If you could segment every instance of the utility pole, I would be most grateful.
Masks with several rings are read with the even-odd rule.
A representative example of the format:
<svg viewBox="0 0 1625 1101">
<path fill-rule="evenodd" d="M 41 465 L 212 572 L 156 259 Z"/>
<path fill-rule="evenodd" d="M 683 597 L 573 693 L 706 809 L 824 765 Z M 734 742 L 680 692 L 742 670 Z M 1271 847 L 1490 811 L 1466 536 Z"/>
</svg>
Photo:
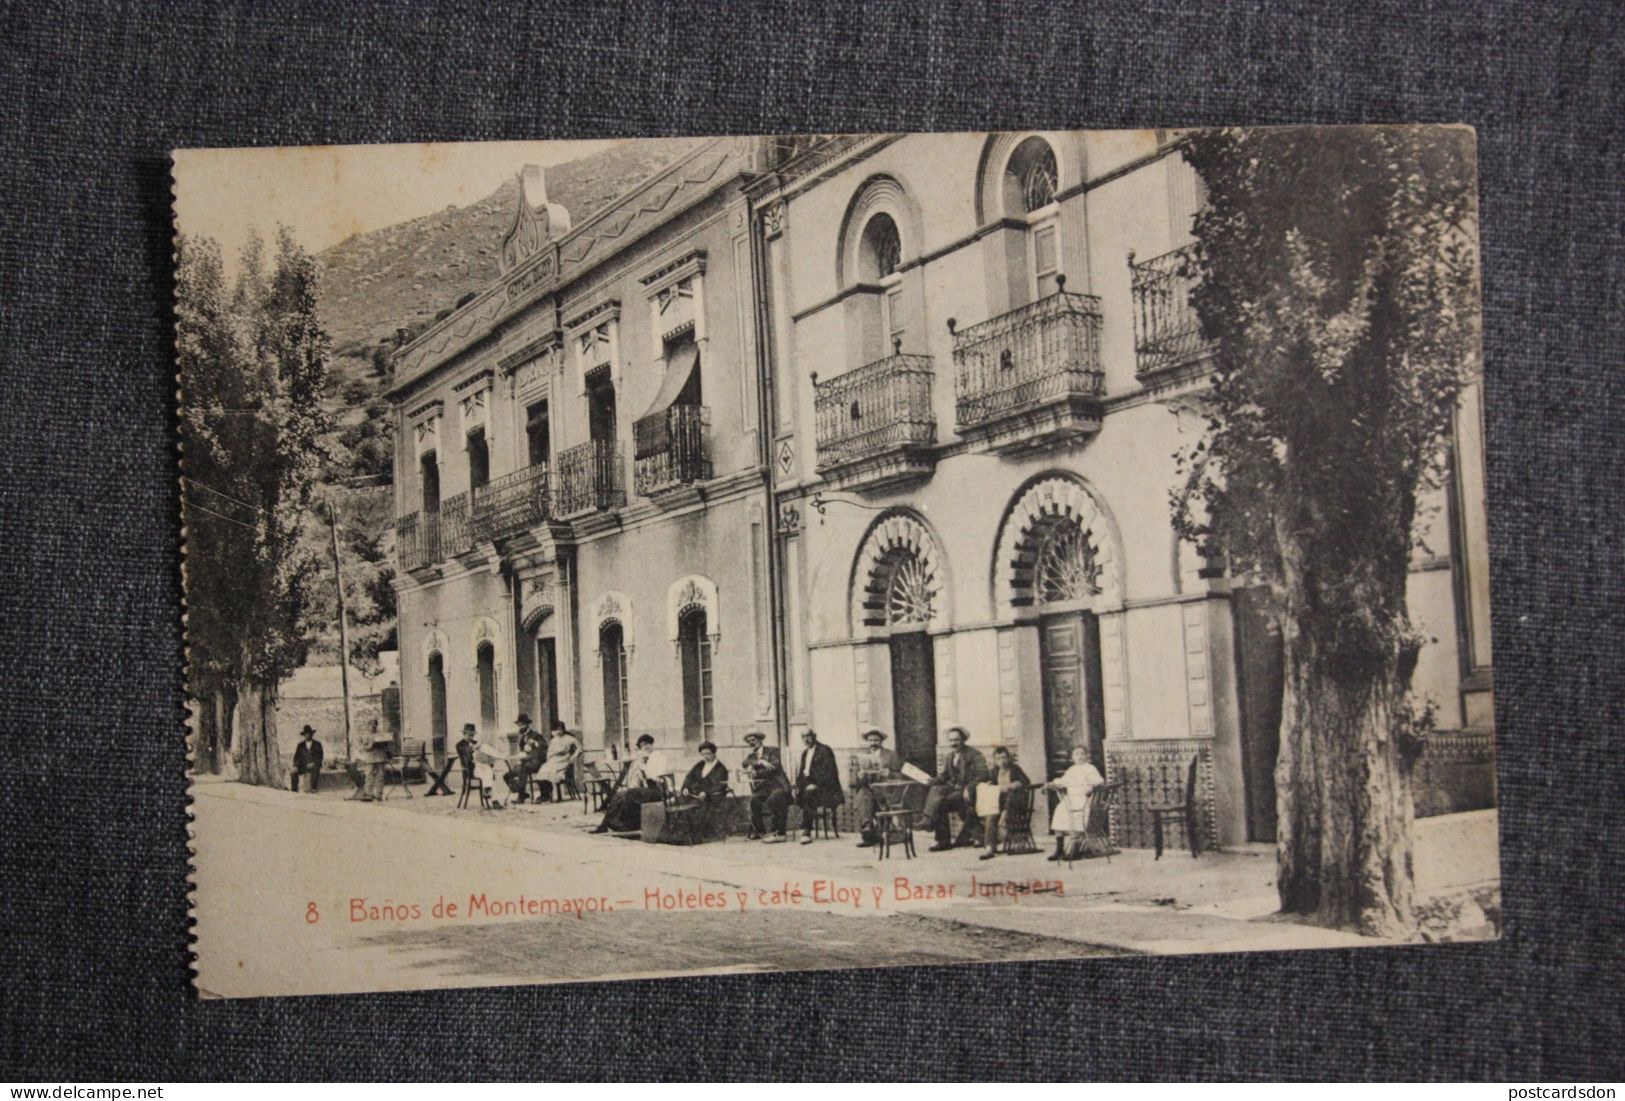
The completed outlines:
<svg viewBox="0 0 1625 1101">
<path fill-rule="evenodd" d="M 339 620 L 341 689 L 343 698 L 346 761 L 353 760 L 351 703 L 349 687 L 348 666 L 349 653 L 346 606 L 342 578 L 337 537 L 336 514 L 331 496 L 327 500 L 330 524 L 331 544 Z"/>
</svg>

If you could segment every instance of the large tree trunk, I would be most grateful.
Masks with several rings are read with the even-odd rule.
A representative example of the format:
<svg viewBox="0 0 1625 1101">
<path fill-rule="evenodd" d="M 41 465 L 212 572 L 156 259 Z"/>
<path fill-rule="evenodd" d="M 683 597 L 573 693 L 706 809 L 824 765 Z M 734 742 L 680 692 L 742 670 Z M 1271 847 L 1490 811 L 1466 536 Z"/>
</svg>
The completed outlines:
<svg viewBox="0 0 1625 1101">
<path fill-rule="evenodd" d="M 1398 743 L 1405 712 L 1406 678 L 1400 673 L 1398 655 L 1358 678 L 1348 668 L 1329 669 L 1310 641 L 1288 623 L 1284 625 L 1286 663 L 1280 749 L 1276 772 L 1279 830 L 1277 883 L 1282 909 L 1327 926 L 1350 927 L 1368 935 L 1405 939 L 1414 934 L 1412 836 L 1413 806 L 1406 764 Z"/>
<path fill-rule="evenodd" d="M 277 736 L 275 708 L 276 685 L 249 680 L 242 683 L 237 691 L 235 716 L 233 757 L 237 767 L 238 778 L 241 782 L 284 789 L 289 782 Z"/>
</svg>

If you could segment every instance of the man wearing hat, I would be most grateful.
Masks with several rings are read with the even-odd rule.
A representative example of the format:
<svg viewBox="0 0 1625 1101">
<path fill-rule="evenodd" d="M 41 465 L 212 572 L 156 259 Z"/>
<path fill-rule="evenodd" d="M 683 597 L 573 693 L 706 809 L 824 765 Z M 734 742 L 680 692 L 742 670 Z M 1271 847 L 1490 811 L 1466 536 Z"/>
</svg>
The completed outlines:
<svg viewBox="0 0 1625 1101">
<path fill-rule="evenodd" d="M 522 712 L 518 717 L 518 729 L 513 738 L 520 757 L 504 775 L 504 780 L 519 803 L 527 801 L 530 777 L 541 767 L 546 755 L 548 742 L 540 733 L 532 727 L 530 717 Z"/>
<path fill-rule="evenodd" d="M 768 843 L 784 843 L 787 839 L 787 814 L 790 801 L 790 782 L 782 766 L 778 750 L 765 748 L 765 734 L 751 729 L 743 738 L 752 749 L 741 762 L 741 770 L 750 783 L 750 818 L 752 839 L 761 839 Z"/>
<path fill-rule="evenodd" d="M 877 728 L 871 728 L 862 735 L 868 746 L 855 760 L 851 785 L 853 812 L 862 832 L 859 847 L 868 847 L 878 844 L 879 835 L 874 826 L 877 799 L 870 785 L 876 783 L 901 777 L 904 761 L 899 754 L 884 747 L 886 734 Z"/>
<path fill-rule="evenodd" d="M 506 758 L 480 740 L 474 723 L 464 723 L 463 737 L 456 745 L 456 751 L 465 771 L 486 790 L 488 796 L 492 798 L 491 807 L 501 807 L 501 803 L 494 798 L 497 792 L 496 781 L 498 766 L 506 764 Z"/>
<path fill-rule="evenodd" d="M 981 752 L 967 745 L 968 733 L 963 727 L 955 726 L 945 731 L 949 748 L 941 771 L 932 781 L 928 789 L 923 811 L 926 826 L 935 830 L 935 842 L 930 851 L 942 851 L 971 843 L 979 822 L 975 805 L 976 785 L 989 779 L 989 765 Z M 962 821 L 958 837 L 953 837 L 951 814 L 958 814 Z"/>
<path fill-rule="evenodd" d="M 324 758 L 324 746 L 315 738 L 316 730 L 308 724 L 301 729 L 301 740 L 297 745 L 294 753 L 293 770 L 291 781 L 293 791 L 298 792 L 301 788 L 301 778 L 305 778 L 304 789 L 312 794 L 319 790 L 319 778 Z"/>
</svg>

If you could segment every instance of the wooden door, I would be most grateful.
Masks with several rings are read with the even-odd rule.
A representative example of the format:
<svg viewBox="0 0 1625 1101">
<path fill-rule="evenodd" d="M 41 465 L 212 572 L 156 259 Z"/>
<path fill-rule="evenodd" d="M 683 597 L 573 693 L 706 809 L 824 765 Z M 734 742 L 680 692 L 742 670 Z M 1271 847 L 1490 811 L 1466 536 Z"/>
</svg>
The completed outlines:
<svg viewBox="0 0 1625 1101">
<path fill-rule="evenodd" d="M 559 718 L 557 687 L 557 674 L 555 641 L 553 637 L 537 638 L 537 709 L 540 713 L 535 728 L 550 733 L 553 722 Z"/>
<path fill-rule="evenodd" d="M 494 736 L 497 719 L 496 710 L 496 692 L 494 662 L 494 649 L 490 643 L 481 643 L 477 650 L 477 680 L 479 703 L 479 729 L 481 736 L 488 739 Z"/>
<path fill-rule="evenodd" d="M 431 750 L 437 765 L 445 761 L 447 746 L 447 711 L 446 688 L 443 657 L 437 652 L 430 656 L 428 671 L 431 726 L 430 731 Z"/>
<path fill-rule="evenodd" d="M 892 683 L 895 748 L 904 759 L 930 774 L 937 772 L 936 721 L 933 648 L 930 636 L 922 631 L 892 635 L 889 641 Z"/>
<path fill-rule="evenodd" d="M 1089 748 L 1091 762 L 1104 776 L 1104 714 L 1098 621 L 1092 613 L 1073 612 L 1040 620 L 1041 681 L 1044 710 L 1046 765 L 1052 778 L 1070 766 L 1073 747 L 1082 743 Z"/>
<path fill-rule="evenodd" d="M 1267 612 L 1267 593 L 1261 587 L 1236 591 L 1232 596 L 1240 720 L 1240 741 L 1248 837 L 1250 841 L 1273 842 L 1277 837 L 1275 767 L 1278 757 L 1284 675 L 1282 640 Z"/>
</svg>

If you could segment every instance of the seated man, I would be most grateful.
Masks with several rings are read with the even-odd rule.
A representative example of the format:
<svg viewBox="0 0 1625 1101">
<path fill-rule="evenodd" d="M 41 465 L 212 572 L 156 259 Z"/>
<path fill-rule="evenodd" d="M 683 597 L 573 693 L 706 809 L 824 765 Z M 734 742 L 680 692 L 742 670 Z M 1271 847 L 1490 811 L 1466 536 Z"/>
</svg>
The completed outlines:
<svg viewBox="0 0 1625 1101">
<path fill-rule="evenodd" d="M 1072 765 L 1060 776 L 1044 785 L 1046 789 L 1060 791 L 1063 796 L 1052 820 L 1052 830 L 1057 834 L 1056 851 L 1046 859 L 1053 861 L 1063 860 L 1068 837 L 1081 838 L 1087 834 L 1090 795 L 1105 782 L 1098 770 L 1091 763 L 1088 745 L 1075 745 L 1072 751 Z"/>
<path fill-rule="evenodd" d="M 783 769 L 778 750 L 765 748 L 765 735 L 753 729 L 744 736 L 752 751 L 742 760 L 741 769 L 750 784 L 751 839 L 761 839 L 767 843 L 784 843 L 787 839 L 787 815 L 790 798 L 790 782 Z"/>
<path fill-rule="evenodd" d="M 496 797 L 499 790 L 496 779 L 508 769 L 508 758 L 506 754 L 480 739 L 473 722 L 464 725 L 464 739 L 458 743 L 459 756 L 463 759 L 465 770 L 485 789 L 493 808 L 500 808 L 503 804 Z"/>
<path fill-rule="evenodd" d="M 982 813 L 987 850 L 979 859 L 991 859 L 997 855 L 998 827 L 1005 806 L 1014 792 L 1029 786 L 1028 776 L 1014 761 L 1007 747 L 999 746 L 993 752 L 991 780 L 978 786 L 978 811 Z M 988 789 L 996 789 L 996 793 Z"/>
<path fill-rule="evenodd" d="M 668 773 L 669 769 L 663 756 L 654 750 L 655 738 L 645 733 L 637 739 L 635 755 L 628 761 L 619 784 L 609 799 L 603 819 L 592 833 L 619 832 L 635 832 L 641 829 L 641 804 L 660 801 L 664 794 L 658 778 Z"/>
<path fill-rule="evenodd" d="M 795 779 L 792 788 L 792 798 L 801 811 L 801 845 L 810 844 L 813 840 L 813 826 L 820 809 L 837 807 L 845 801 L 833 751 L 818 741 L 815 731 L 809 728 L 802 733 L 804 749 L 799 757 Z"/>
<path fill-rule="evenodd" d="M 967 745 L 968 735 L 964 727 L 954 726 L 946 732 L 949 748 L 942 770 L 929 786 L 923 811 L 926 824 L 935 830 L 935 842 L 929 851 L 941 851 L 973 843 L 972 835 L 976 832 L 979 823 L 975 810 L 975 786 L 989 778 L 987 761 L 981 752 Z M 952 836 L 951 813 L 961 817 L 961 826 L 957 839 Z"/>
<path fill-rule="evenodd" d="M 879 836 L 874 824 L 878 801 L 871 787 L 872 783 L 900 778 L 904 761 L 898 753 L 884 748 L 885 733 L 872 727 L 862 735 L 868 748 L 856 758 L 851 782 L 853 811 L 861 832 L 859 847 L 869 847 L 878 844 Z"/>
<path fill-rule="evenodd" d="M 580 742 L 560 723 L 556 723 L 553 735 L 547 746 L 545 759 L 537 771 L 535 776 L 542 786 L 541 797 L 545 802 L 554 799 L 557 785 L 568 773 L 580 751 Z"/>
<path fill-rule="evenodd" d="M 292 791 L 297 792 L 302 790 L 312 793 L 317 792 L 324 758 L 324 746 L 315 738 L 316 730 L 308 724 L 301 729 L 301 740 L 295 748 L 292 775 Z"/>
<path fill-rule="evenodd" d="M 533 728 L 529 716 L 523 713 L 518 716 L 518 731 L 513 737 L 520 757 L 504 775 L 503 779 L 518 802 L 523 803 L 527 800 L 530 777 L 542 767 L 547 754 L 548 742 L 539 731 Z"/>
</svg>

